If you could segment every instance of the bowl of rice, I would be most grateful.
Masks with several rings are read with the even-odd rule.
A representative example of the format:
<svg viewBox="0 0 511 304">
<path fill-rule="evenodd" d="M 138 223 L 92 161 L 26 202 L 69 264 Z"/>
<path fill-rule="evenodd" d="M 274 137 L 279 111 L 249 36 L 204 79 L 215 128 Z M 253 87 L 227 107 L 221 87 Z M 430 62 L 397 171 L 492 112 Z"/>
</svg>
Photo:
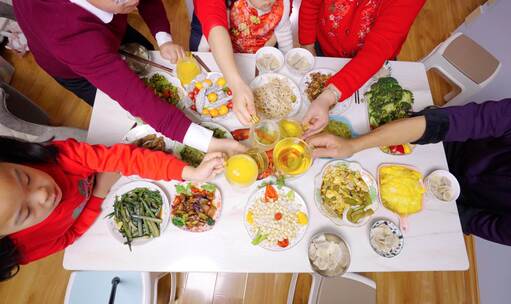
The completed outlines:
<svg viewBox="0 0 511 304">
<path fill-rule="evenodd" d="M 302 101 L 301 94 L 297 85 L 290 79 L 283 75 L 275 73 L 266 73 L 255 78 L 250 84 L 250 86 L 254 94 L 254 102 L 258 116 L 267 119 L 272 119 L 276 120 L 294 116 L 300 111 Z"/>
</svg>

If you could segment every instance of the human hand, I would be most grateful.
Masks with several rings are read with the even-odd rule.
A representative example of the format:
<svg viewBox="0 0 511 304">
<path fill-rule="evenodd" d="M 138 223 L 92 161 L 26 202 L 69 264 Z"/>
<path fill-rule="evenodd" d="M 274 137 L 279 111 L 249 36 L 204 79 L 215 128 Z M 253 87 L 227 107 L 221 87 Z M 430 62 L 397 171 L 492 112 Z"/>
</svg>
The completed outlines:
<svg viewBox="0 0 511 304">
<path fill-rule="evenodd" d="M 244 125 L 249 125 L 253 122 L 253 118 L 257 118 L 254 102 L 254 97 L 251 89 L 241 80 L 235 84 L 231 87 L 233 95 L 233 110 L 237 117 L 240 122 Z"/>
<path fill-rule="evenodd" d="M 208 148 L 208 152 L 221 152 L 226 154 L 230 156 L 237 154 L 246 152 L 248 149 L 247 147 L 235 140 L 231 139 L 224 139 L 212 138 Z"/>
<path fill-rule="evenodd" d="M 225 154 L 220 152 L 215 152 L 206 154 L 201 163 L 196 169 L 190 166 L 183 167 L 182 176 L 182 180 L 197 181 L 207 181 L 213 179 L 216 175 L 224 171 L 225 158 Z"/>
<path fill-rule="evenodd" d="M 313 56 L 316 56 L 316 52 L 314 44 L 310 44 L 306 45 L 301 45 L 301 48 L 303 48 L 307 50 L 313 54 Z"/>
<path fill-rule="evenodd" d="M 304 137 L 308 137 L 320 132 L 327 126 L 329 119 L 329 111 L 330 107 L 334 105 L 337 101 L 335 95 L 329 90 L 325 90 L 312 102 L 307 111 L 304 117 L 302 122 L 304 126 L 305 130 Z"/>
<path fill-rule="evenodd" d="M 180 45 L 172 43 L 173 42 L 166 42 L 159 47 L 160 49 L 160 53 L 163 58 L 169 60 L 172 64 L 176 63 L 178 59 L 182 58 L 186 55 L 184 50 Z"/>
<path fill-rule="evenodd" d="M 93 195 L 96 197 L 101 198 L 105 198 L 109 192 L 111 188 L 118 180 L 121 176 L 119 173 L 115 172 L 103 172 L 99 173 L 96 173 L 95 182 L 93 191 Z"/>
<path fill-rule="evenodd" d="M 352 156 L 357 151 L 355 146 L 352 140 L 336 136 L 331 134 L 325 133 L 321 133 L 306 139 L 306 141 L 312 148 L 312 154 L 314 158 L 328 157 L 335 158 L 347 158 Z"/>
</svg>

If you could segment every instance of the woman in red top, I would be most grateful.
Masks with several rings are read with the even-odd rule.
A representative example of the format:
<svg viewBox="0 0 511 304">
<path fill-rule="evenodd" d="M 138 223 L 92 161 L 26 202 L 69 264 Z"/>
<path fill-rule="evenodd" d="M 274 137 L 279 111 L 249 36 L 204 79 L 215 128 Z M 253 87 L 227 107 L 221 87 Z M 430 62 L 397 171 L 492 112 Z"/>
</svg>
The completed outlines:
<svg viewBox="0 0 511 304">
<path fill-rule="evenodd" d="M 304 118 L 304 124 L 309 126 L 306 136 L 319 132 L 325 127 L 328 121 L 328 111 L 331 106 L 348 98 L 379 70 L 385 61 L 396 57 L 407 36 L 409 30 L 415 18 L 424 4 L 426 0 L 310 0 L 302 1 L 299 13 L 299 43 L 314 54 L 336 57 L 347 57 L 354 58 L 329 80 L 329 84 L 326 89 L 310 106 Z"/>
<path fill-rule="evenodd" d="M 101 212 L 101 205 L 114 180 L 100 172 L 119 172 L 124 175 L 138 175 L 144 178 L 159 180 L 183 179 L 190 180 L 208 180 L 223 170 L 224 159 L 221 153 L 208 154 L 199 167 L 193 168 L 171 155 L 163 152 L 152 151 L 131 145 L 120 144 L 109 147 L 80 143 L 74 140 L 56 141 L 48 145 L 24 142 L 12 138 L 0 137 L 0 281 L 8 279 L 15 275 L 19 269 L 19 264 L 26 264 L 54 253 L 63 249 L 72 243 L 92 225 Z"/>
</svg>

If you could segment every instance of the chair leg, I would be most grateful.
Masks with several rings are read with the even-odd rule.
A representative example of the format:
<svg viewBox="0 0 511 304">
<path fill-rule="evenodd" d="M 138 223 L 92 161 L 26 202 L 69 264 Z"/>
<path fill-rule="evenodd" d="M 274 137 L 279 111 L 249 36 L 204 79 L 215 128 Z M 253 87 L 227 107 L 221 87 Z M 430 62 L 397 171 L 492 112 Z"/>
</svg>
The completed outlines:
<svg viewBox="0 0 511 304">
<path fill-rule="evenodd" d="M 173 273 L 170 273 L 171 278 L 170 287 L 170 291 L 169 304 L 174 304 L 176 299 L 177 283 L 177 277 L 176 273 L 172 272 Z"/>
<path fill-rule="evenodd" d="M 310 290 L 308 304 L 317 304 L 319 292 L 323 278 L 319 275 L 314 273 L 312 275 L 312 282 Z"/>
<path fill-rule="evenodd" d="M 296 288 L 298 276 L 300 274 L 296 273 L 293 273 L 292 276 L 289 287 L 288 292 L 287 300 L 287 304 L 292 304 L 294 300 L 294 296 Z"/>
</svg>

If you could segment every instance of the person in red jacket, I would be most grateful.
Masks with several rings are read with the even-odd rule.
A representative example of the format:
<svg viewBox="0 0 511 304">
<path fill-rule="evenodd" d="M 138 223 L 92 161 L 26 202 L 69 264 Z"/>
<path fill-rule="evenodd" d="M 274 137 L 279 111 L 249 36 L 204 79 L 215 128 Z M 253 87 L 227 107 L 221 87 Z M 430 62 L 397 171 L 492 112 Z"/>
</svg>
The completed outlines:
<svg viewBox="0 0 511 304">
<path fill-rule="evenodd" d="M 48 144 L 30 143 L 7 137 L 0 137 L 0 281 L 13 277 L 19 271 L 19 264 L 25 264 L 47 256 L 65 248 L 86 232 L 100 214 L 103 200 L 115 180 L 103 172 L 113 172 L 125 175 L 135 175 L 154 180 L 207 180 L 224 170 L 224 158 L 222 153 L 207 154 L 199 167 L 193 168 L 170 154 L 139 148 L 133 145 L 119 144 L 110 147 L 80 143 L 74 140 L 55 141 Z"/>
<path fill-rule="evenodd" d="M 309 136 L 321 131 L 328 124 L 328 110 L 337 102 L 341 102 L 348 98 L 382 67 L 385 61 L 396 57 L 409 32 L 410 27 L 424 4 L 425 0 L 310 0 L 302 1 L 299 13 L 299 41 L 302 46 L 318 56 L 341 57 L 354 58 L 329 80 L 329 84 L 323 92 L 310 106 L 303 120 L 304 124 L 309 127 L 305 136 Z"/>
</svg>

